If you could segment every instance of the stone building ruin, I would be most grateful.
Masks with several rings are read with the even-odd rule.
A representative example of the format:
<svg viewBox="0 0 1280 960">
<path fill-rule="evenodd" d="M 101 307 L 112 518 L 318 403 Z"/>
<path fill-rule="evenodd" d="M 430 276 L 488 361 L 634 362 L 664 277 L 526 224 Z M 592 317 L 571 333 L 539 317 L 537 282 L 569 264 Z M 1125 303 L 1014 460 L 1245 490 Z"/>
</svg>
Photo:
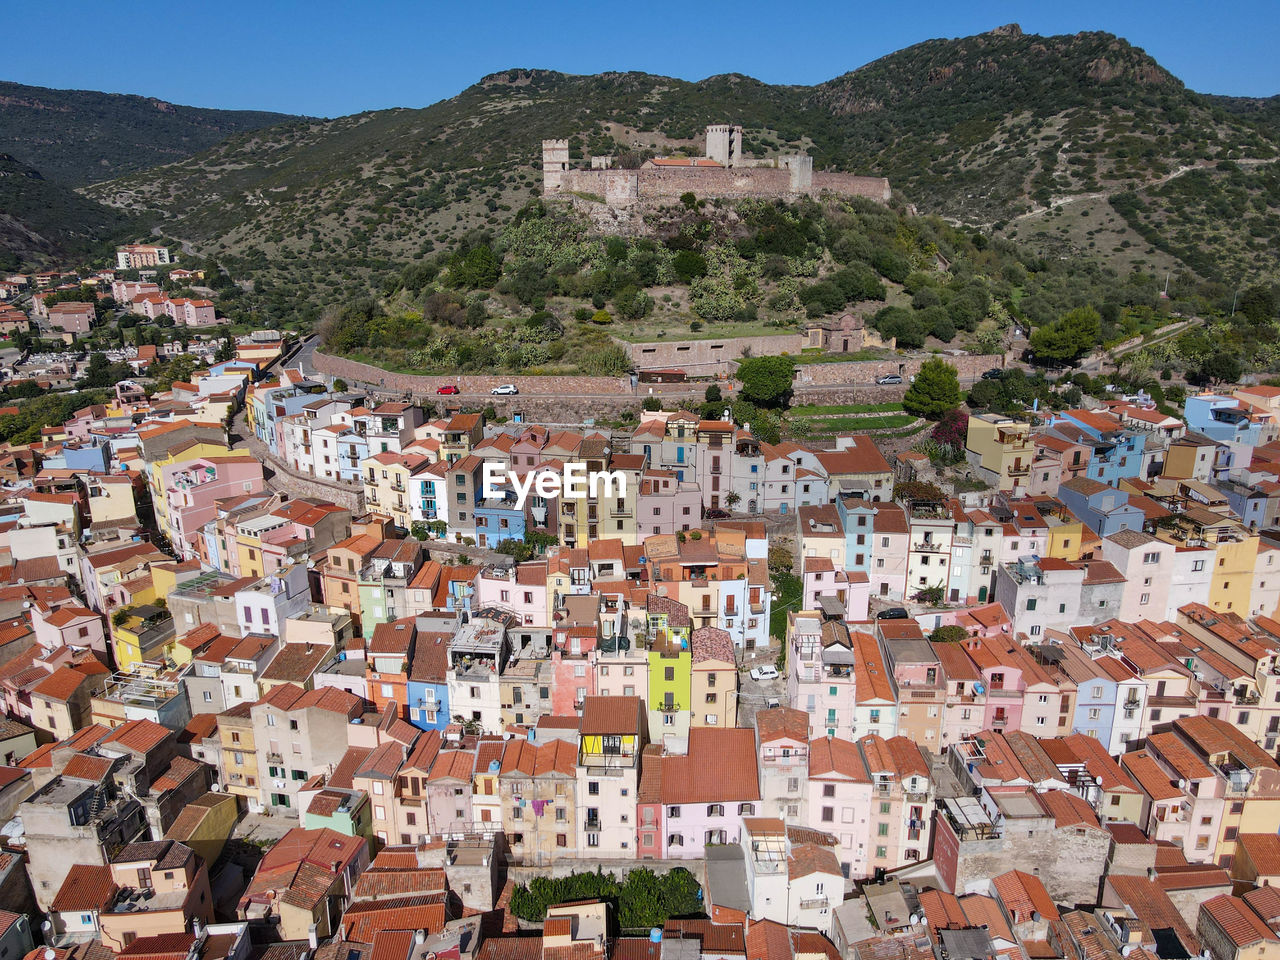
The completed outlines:
<svg viewBox="0 0 1280 960">
<path fill-rule="evenodd" d="M 829 194 L 866 197 L 884 203 L 890 199 L 891 189 L 888 179 L 833 172 L 814 172 L 812 157 L 807 154 L 784 155 L 773 158 L 748 158 L 743 151 L 743 127 L 724 123 L 706 126 L 704 157 L 655 157 L 634 170 L 613 168 L 613 157 L 592 157 L 586 167 L 571 162 L 567 138 L 542 141 L 544 196 L 563 195 L 616 208 L 674 201 L 687 192 L 709 199 L 782 199 Z"/>
</svg>

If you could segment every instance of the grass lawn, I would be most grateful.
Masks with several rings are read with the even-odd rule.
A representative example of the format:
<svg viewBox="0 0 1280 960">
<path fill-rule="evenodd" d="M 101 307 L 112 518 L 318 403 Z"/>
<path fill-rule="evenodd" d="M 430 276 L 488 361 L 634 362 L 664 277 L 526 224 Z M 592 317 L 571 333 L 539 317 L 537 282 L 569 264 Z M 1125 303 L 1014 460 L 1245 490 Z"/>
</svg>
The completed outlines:
<svg viewBox="0 0 1280 960">
<path fill-rule="evenodd" d="M 799 610 L 799 604 L 802 598 L 803 586 L 801 579 L 790 573 L 775 573 L 773 579 L 775 598 L 771 604 L 770 617 L 770 635 L 781 641 L 785 639 L 787 630 L 788 612 L 794 608 Z"/>
<path fill-rule="evenodd" d="M 793 325 L 778 326 L 763 320 L 744 322 L 704 323 L 701 329 L 695 332 L 689 329 L 687 323 L 667 315 L 649 317 L 639 321 L 617 321 L 607 327 L 609 334 L 622 341 L 637 343 L 667 340 L 680 341 L 716 340 L 741 337 L 795 336 L 801 332 L 800 327 Z M 798 362 L 807 362 L 798 358 Z"/>
<path fill-rule="evenodd" d="M 900 414 L 880 417 L 844 417 L 816 418 L 808 421 L 815 433 L 824 433 L 887 429 L 906 427 L 913 423 L 916 418 L 906 414 Z"/>
<path fill-rule="evenodd" d="M 901 403 L 890 402 L 877 404 L 824 405 L 803 405 L 790 408 L 789 414 L 800 417 L 874 413 L 894 413 L 901 412 L 903 408 Z"/>
</svg>

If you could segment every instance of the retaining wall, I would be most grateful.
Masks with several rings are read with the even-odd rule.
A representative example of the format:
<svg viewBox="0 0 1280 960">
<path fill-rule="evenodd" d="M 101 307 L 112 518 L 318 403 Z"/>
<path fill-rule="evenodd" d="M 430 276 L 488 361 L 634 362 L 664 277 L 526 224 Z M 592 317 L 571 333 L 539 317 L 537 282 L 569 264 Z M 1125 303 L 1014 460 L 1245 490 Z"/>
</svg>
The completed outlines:
<svg viewBox="0 0 1280 960">
<path fill-rule="evenodd" d="M 352 383 L 367 384 L 393 394 L 413 393 L 424 396 L 434 395 L 439 386 L 456 385 L 463 394 L 485 394 L 501 384 L 512 383 L 524 394 L 552 396 L 595 395 L 632 395 L 631 377 L 541 376 L 493 376 L 466 374 L 447 376 L 417 375 L 393 372 L 346 358 L 326 354 L 317 350 L 312 358 L 316 371 L 332 378 L 340 378 Z"/>
<path fill-rule="evenodd" d="M 892 374 L 899 374 L 906 378 L 917 373 L 922 365 L 934 356 L 925 354 L 918 354 L 873 361 L 856 361 L 844 363 L 804 364 L 798 366 L 794 382 L 797 395 L 804 386 L 872 384 L 877 377 Z M 983 372 L 994 367 L 1002 368 L 1006 365 L 1004 354 L 941 356 L 942 359 L 956 368 L 961 381 L 978 379 Z"/>
<path fill-rule="evenodd" d="M 797 355 L 807 343 L 806 336 L 799 334 L 783 334 L 775 336 L 767 336 L 688 340 L 668 340 L 638 343 L 616 341 L 625 348 L 638 370 L 675 368 L 685 370 L 691 374 L 707 375 L 733 372 L 734 362 L 742 358 L 745 350 L 756 356 L 772 356 L 786 353 Z"/>
</svg>

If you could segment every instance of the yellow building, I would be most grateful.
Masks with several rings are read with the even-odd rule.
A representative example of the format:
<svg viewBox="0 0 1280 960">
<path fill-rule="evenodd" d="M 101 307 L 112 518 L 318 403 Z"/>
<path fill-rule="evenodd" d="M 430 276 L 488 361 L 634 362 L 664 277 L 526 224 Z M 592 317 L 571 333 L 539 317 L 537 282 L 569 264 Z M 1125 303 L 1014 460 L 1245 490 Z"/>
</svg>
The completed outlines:
<svg viewBox="0 0 1280 960">
<path fill-rule="evenodd" d="M 736 728 L 737 712 L 738 673 L 736 665 L 732 638 L 727 631 L 713 626 L 705 626 L 692 631 L 692 656 L 690 687 L 690 727 L 714 726 Z"/>
<path fill-rule="evenodd" d="M 1035 445 L 1031 439 L 1031 425 L 1000 414 L 988 413 L 969 417 L 966 444 L 971 459 L 1001 491 L 1007 491 L 1026 484 L 1035 455 Z"/>
<path fill-rule="evenodd" d="M 224 785 L 229 794 L 245 798 L 251 811 L 260 810 L 262 794 L 257 781 L 258 767 L 254 732 L 248 703 L 242 703 L 218 715 L 218 731 L 222 756 L 222 768 L 225 773 Z"/>
<path fill-rule="evenodd" d="M 130 476 L 121 474 L 103 475 L 92 474 L 86 480 L 91 523 L 125 522 L 136 519 L 136 507 L 133 480 Z"/>
<path fill-rule="evenodd" d="M 178 645 L 172 618 L 166 609 L 150 603 L 143 604 L 121 610 L 112 616 L 112 641 L 117 666 L 122 671 L 127 671 L 148 660 L 173 660 Z M 154 587 L 148 591 L 154 596 Z"/>
<path fill-rule="evenodd" d="M 412 524 L 410 484 L 412 476 L 418 471 L 431 465 L 430 457 L 420 454 L 386 452 L 373 455 L 361 461 L 360 467 L 364 487 L 366 507 L 391 517 L 394 524 L 403 530 L 409 530 Z"/>
<path fill-rule="evenodd" d="M 1040 513 L 1047 527 L 1046 542 L 1044 556 L 1069 561 L 1080 560 L 1087 538 L 1090 542 L 1094 539 L 1083 523 L 1062 505 L 1054 503 L 1040 503 Z"/>
<path fill-rule="evenodd" d="M 187 804 L 168 829 L 163 838 L 181 842 L 201 856 L 206 864 L 216 863 L 239 818 L 238 802 L 235 797 L 224 793 L 209 792 Z"/>
<path fill-rule="evenodd" d="M 1238 527 L 1239 537 L 1219 541 L 1215 546 L 1214 570 L 1210 585 L 1209 606 L 1217 612 L 1236 612 L 1243 616 L 1249 615 L 1258 550 L 1259 538 L 1255 535 L 1246 534 L 1243 527 Z"/>
</svg>

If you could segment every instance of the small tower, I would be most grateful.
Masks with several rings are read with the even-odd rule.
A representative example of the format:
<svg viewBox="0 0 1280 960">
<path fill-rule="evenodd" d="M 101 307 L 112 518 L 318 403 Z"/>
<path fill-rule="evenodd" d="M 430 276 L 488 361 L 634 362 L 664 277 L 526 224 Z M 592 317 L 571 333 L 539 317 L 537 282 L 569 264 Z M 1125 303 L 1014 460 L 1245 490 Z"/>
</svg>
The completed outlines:
<svg viewBox="0 0 1280 960">
<path fill-rule="evenodd" d="M 742 126 L 718 124 L 706 127 L 706 143 L 705 156 L 719 163 L 725 167 L 737 167 L 742 158 Z"/>
<path fill-rule="evenodd" d="M 563 183 L 563 174 L 569 169 L 569 141 L 565 139 L 542 140 L 543 173 L 544 181 L 544 195 L 556 194 L 561 190 Z"/>
</svg>

